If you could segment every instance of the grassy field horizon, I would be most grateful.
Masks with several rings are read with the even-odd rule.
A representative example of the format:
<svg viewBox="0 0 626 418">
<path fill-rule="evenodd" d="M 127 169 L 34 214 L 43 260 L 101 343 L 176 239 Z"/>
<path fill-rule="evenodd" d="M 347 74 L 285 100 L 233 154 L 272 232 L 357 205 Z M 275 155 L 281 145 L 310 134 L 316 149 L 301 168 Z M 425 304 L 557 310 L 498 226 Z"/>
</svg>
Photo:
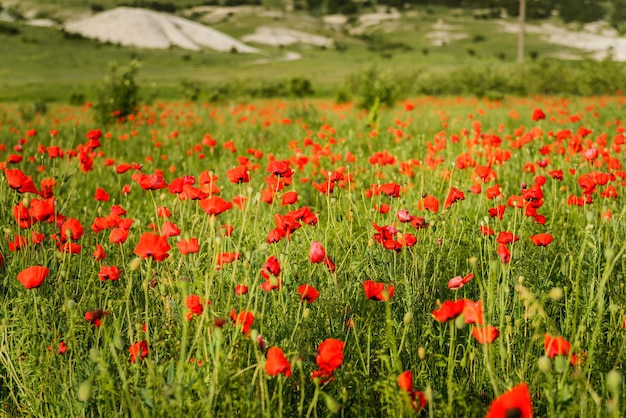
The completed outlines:
<svg viewBox="0 0 626 418">
<path fill-rule="evenodd" d="M 71 96 L 83 96 L 88 101 L 93 100 L 96 84 L 107 74 L 110 62 L 126 65 L 134 58 L 142 62 L 138 80 L 146 97 L 157 97 L 163 99 L 183 99 L 186 95 L 182 82 L 193 83 L 201 89 L 200 100 L 206 100 L 213 88 L 229 81 L 285 81 L 291 77 L 305 77 L 310 80 L 318 97 L 332 97 L 350 74 L 375 64 L 380 70 L 438 73 L 465 66 L 486 69 L 515 64 L 517 35 L 503 32 L 498 22 L 473 19 L 469 10 L 453 13 L 447 8 L 435 7 L 428 10 L 417 8 L 414 14 L 403 13 L 391 32 L 382 25 L 358 36 L 325 28 L 320 20 L 302 12 L 291 13 L 280 19 L 263 16 L 234 16 L 210 26 L 237 38 L 254 32 L 257 27 L 268 26 L 301 29 L 297 23 L 306 18 L 308 32 L 328 37 L 334 41 L 334 47 L 324 48 L 307 45 L 292 45 L 281 47 L 251 44 L 262 50 L 262 55 L 225 53 L 208 50 L 189 51 L 178 48 L 160 50 L 123 47 L 65 34 L 60 29 L 29 26 L 24 22 L 1 23 L 0 40 L 0 102 L 67 102 Z M 532 64 L 533 58 L 540 60 L 558 54 L 575 54 L 576 50 L 547 43 L 537 35 L 527 34 L 526 39 L 527 61 Z M 428 37 L 434 23 L 444 20 L 468 36 L 437 47 Z M 298 53 L 302 58 L 288 62 L 280 61 L 286 51 Z M 270 61 L 262 64 L 256 62 L 261 58 Z"/>
</svg>

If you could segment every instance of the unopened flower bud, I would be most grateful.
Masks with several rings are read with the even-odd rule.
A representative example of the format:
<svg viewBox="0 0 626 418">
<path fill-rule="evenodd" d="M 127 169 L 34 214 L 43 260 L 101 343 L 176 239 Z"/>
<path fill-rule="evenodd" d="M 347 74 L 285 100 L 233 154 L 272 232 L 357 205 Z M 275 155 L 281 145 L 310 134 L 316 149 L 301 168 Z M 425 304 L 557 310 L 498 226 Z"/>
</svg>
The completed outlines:
<svg viewBox="0 0 626 418">
<path fill-rule="evenodd" d="M 544 355 L 539 358 L 537 363 L 538 365 L 538 369 L 543 373 L 549 373 L 551 370 L 552 365 L 551 362 L 550 358 Z"/>
<path fill-rule="evenodd" d="M 418 357 L 420 360 L 424 360 L 426 357 L 426 349 L 422 346 L 421 345 L 418 349 Z"/>
</svg>

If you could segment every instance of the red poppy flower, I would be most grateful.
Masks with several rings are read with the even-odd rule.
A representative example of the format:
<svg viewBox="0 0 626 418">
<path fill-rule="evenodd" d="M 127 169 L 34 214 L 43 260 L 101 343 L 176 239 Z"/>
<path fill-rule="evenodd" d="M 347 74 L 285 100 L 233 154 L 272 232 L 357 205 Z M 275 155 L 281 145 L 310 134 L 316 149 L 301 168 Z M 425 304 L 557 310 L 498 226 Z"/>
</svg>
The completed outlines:
<svg viewBox="0 0 626 418">
<path fill-rule="evenodd" d="M 408 210 L 404 209 L 401 209 L 397 212 L 396 216 L 398 220 L 402 223 L 412 222 L 410 221 L 414 218 L 413 217 Z"/>
<path fill-rule="evenodd" d="M 276 277 L 272 276 L 266 279 L 260 286 L 260 288 L 266 292 L 269 292 L 273 290 L 277 290 L 281 288 L 283 281 L 280 279 Z"/>
<path fill-rule="evenodd" d="M 497 248 L 497 253 L 499 256 L 502 262 L 505 264 L 509 263 L 511 258 L 511 254 L 508 248 L 505 244 L 499 244 Z"/>
<path fill-rule="evenodd" d="M 331 273 L 334 273 L 336 270 L 336 266 L 332 260 L 327 256 L 326 256 L 323 261 L 324 264 Z"/>
<path fill-rule="evenodd" d="M 269 279 L 271 273 L 275 277 L 279 276 L 281 269 L 280 264 L 278 260 L 275 256 L 270 256 L 266 261 L 261 271 L 262 276 L 266 279 Z"/>
<path fill-rule="evenodd" d="M 84 234 L 84 228 L 78 220 L 74 218 L 69 218 L 64 221 L 61 227 L 61 238 L 63 242 L 69 238 L 75 241 L 80 239 Z"/>
<path fill-rule="evenodd" d="M 281 205 L 284 206 L 290 205 L 296 203 L 298 199 L 298 195 L 297 192 L 293 191 L 288 191 L 283 194 L 281 201 Z"/>
<path fill-rule="evenodd" d="M 583 157 L 588 161 L 592 161 L 596 159 L 599 155 L 599 150 L 596 148 L 590 148 L 583 152 Z"/>
<path fill-rule="evenodd" d="M 13 208 L 13 214 L 16 221 L 21 229 L 26 229 L 31 227 L 35 223 L 35 219 L 33 219 L 28 208 L 27 209 L 21 201 L 15 206 Z"/>
<path fill-rule="evenodd" d="M 103 317 L 109 314 L 109 312 L 108 311 L 104 311 L 101 307 L 92 311 L 89 311 L 85 313 L 85 320 L 97 327 L 101 327 L 101 321 Z"/>
<path fill-rule="evenodd" d="M 203 312 L 203 304 L 200 297 L 194 294 L 190 294 L 185 300 L 186 307 L 190 310 L 186 315 L 186 318 L 188 321 L 191 320 L 194 315 L 201 315 Z"/>
<path fill-rule="evenodd" d="M 334 191 L 335 183 L 331 181 L 327 181 L 320 183 L 312 182 L 312 184 L 316 190 L 323 194 L 328 195 Z"/>
<path fill-rule="evenodd" d="M 271 161 L 266 171 L 276 176 L 283 177 L 290 177 L 295 173 L 290 167 L 290 162 L 286 160 L 283 161 Z"/>
<path fill-rule="evenodd" d="M 228 224 L 224 224 L 226 225 L 221 225 L 219 228 L 223 236 L 228 237 L 232 235 L 234 230 L 234 227 Z"/>
<path fill-rule="evenodd" d="M 368 280 L 363 283 L 363 287 L 367 298 L 371 300 L 385 301 L 389 301 L 393 297 L 394 291 L 394 287 L 389 285 L 385 283 L 378 283 L 371 280 Z"/>
<path fill-rule="evenodd" d="M 409 369 L 399 375 L 397 379 L 397 383 L 400 389 L 401 389 L 409 395 L 411 399 L 411 406 L 417 413 L 427 405 L 427 401 L 425 395 L 421 392 L 413 389 L 412 373 Z"/>
<path fill-rule="evenodd" d="M 376 189 L 374 194 L 383 194 L 388 196 L 394 198 L 400 197 L 400 190 L 401 188 L 399 184 L 395 183 L 386 183 L 388 184 L 374 185 L 371 187 Z"/>
<path fill-rule="evenodd" d="M 482 328 L 474 327 L 472 331 L 472 336 L 481 344 L 488 344 L 492 343 L 497 339 L 499 335 L 499 331 L 496 327 L 488 325 Z"/>
<path fill-rule="evenodd" d="M 439 308 L 432 311 L 432 314 L 435 319 L 440 322 L 446 322 L 451 319 L 453 319 L 460 315 L 463 311 L 465 303 L 465 299 L 460 299 L 455 301 L 447 301 L 443 302 Z"/>
<path fill-rule="evenodd" d="M 99 261 L 106 259 L 106 254 L 102 245 L 98 244 L 96 244 L 96 248 L 93 255 L 96 260 Z"/>
<path fill-rule="evenodd" d="M 505 205 L 499 205 L 494 208 L 492 208 L 488 209 L 489 216 L 493 218 L 494 217 L 498 217 L 499 220 L 502 220 L 507 206 Z"/>
<path fill-rule="evenodd" d="M 486 189 L 485 193 L 486 197 L 490 200 L 492 200 L 499 196 L 503 195 L 500 188 L 500 185 L 496 185 Z"/>
<path fill-rule="evenodd" d="M 64 243 L 60 242 L 57 242 L 56 245 L 59 251 L 64 253 L 73 254 L 80 254 L 82 250 L 82 249 L 81 245 L 75 243 L 70 241 Z"/>
<path fill-rule="evenodd" d="M 316 357 L 316 362 L 323 373 L 332 374 L 336 369 L 340 367 L 343 361 L 344 355 L 343 351 L 345 342 L 330 338 L 323 341 L 318 347 Z"/>
<path fill-rule="evenodd" d="M 38 191 L 33 182 L 32 176 L 28 176 L 19 169 L 6 169 L 4 170 L 9 186 L 15 190 L 20 193 L 33 193 L 37 194 Z"/>
<path fill-rule="evenodd" d="M 541 233 L 531 236 L 530 238 L 536 246 L 542 246 L 546 247 L 553 241 L 553 237 L 549 234 L 545 233 Z"/>
<path fill-rule="evenodd" d="M 228 264 L 240 259 L 241 255 L 240 253 L 236 252 L 224 252 L 219 254 L 218 253 L 216 262 L 217 264 L 217 270 L 221 269 L 222 264 Z"/>
<path fill-rule="evenodd" d="M 464 277 L 458 276 L 455 277 L 449 280 L 448 284 L 448 288 L 451 290 L 457 290 L 461 288 L 472 280 L 474 276 L 474 273 L 470 273 Z"/>
<path fill-rule="evenodd" d="M 90 140 L 97 140 L 101 138 L 102 136 L 102 131 L 99 129 L 93 129 L 95 130 L 91 130 L 86 133 L 86 138 Z"/>
<path fill-rule="evenodd" d="M 542 109 L 538 108 L 537 108 L 533 110 L 532 116 L 532 120 L 535 121 L 543 120 L 547 117 L 546 116 Z"/>
<path fill-rule="evenodd" d="M 182 176 L 184 177 L 177 178 L 171 181 L 168 185 L 168 191 L 172 194 L 178 194 L 183 192 L 185 185 L 191 185 L 195 184 L 195 177 L 191 176 Z"/>
<path fill-rule="evenodd" d="M 507 202 L 508 206 L 518 208 L 522 208 L 525 206 L 524 202 L 524 198 L 521 196 L 510 196 L 507 200 Z"/>
<path fill-rule="evenodd" d="M 519 241 L 519 237 L 510 232 L 505 231 L 501 231 L 498 235 L 495 241 L 501 244 L 507 245 L 511 243 Z"/>
<path fill-rule="evenodd" d="M 564 177 L 564 174 L 562 170 L 560 169 L 556 170 L 553 170 L 548 173 L 552 178 L 558 181 L 562 181 Z"/>
<path fill-rule="evenodd" d="M 134 254 L 141 257 L 143 259 L 151 257 L 158 262 L 165 260 L 169 256 L 168 252 L 171 248 L 167 241 L 166 237 L 161 236 L 148 232 L 146 232 L 141 235 L 139 242 L 134 250 Z"/>
<path fill-rule="evenodd" d="M 49 220 L 53 216 L 55 211 L 55 207 L 54 198 L 46 198 L 44 199 L 32 199 L 29 208 L 30 214 L 36 221 L 41 222 Z"/>
<path fill-rule="evenodd" d="M 477 301 L 465 300 L 465 301 L 462 313 L 464 317 L 465 324 L 474 324 L 483 325 L 483 312 L 482 301 Z"/>
<path fill-rule="evenodd" d="M 439 208 L 439 200 L 435 197 L 430 195 L 426 195 L 419 203 L 418 201 L 418 209 L 425 209 L 430 211 L 434 213 L 437 213 Z"/>
<path fill-rule="evenodd" d="M 108 201 L 110 198 L 109 194 L 104 190 L 101 188 L 97 188 L 95 193 L 94 198 L 97 201 Z"/>
<path fill-rule="evenodd" d="M 274 376 L 280 374 L 282 374 L 288 378 L 291 374 L 291 366 L 289 362 L 286 358 L 282 350 L 278 347 L 270 347 L 267 354 L 267 358 L 265 364 L 265 369 L 266 373 L 270 376 Z"/>
<path fill-rule="evenodd" d="M 179 249 L 180 253 L 184 255 L 192 253 L 197 253 L 199 250 L 199 243 L 197 238 L 190 238 L 189 240 L 183 239 L 180 240 L 177 244 L 177 248 Z"/>
<path fill-rule="evenodd" d="M 118 280 L 121 274 L 121 273 L 120 269 L 116 266 L 102 266 L 98 275 L 101 281 L 105 281 L 107 280 L 114 281 Z"/>
<path fill-rule="evenodd" d="M 398 234 L 397 242 L 402 246 L 405 247 L 410 247 L 414 246 L 417 242 L 417 237 L 410 233 L 407 233 L 403 234 Z"/>
<path fill-rule="evenodd" d="M 43 242 L 45 238 L 45 234 L 36 232 L 35 230 L 31 230 L 31 241 L 34 246 Z M 1 262 L 0 265 L 1 267 Z"/>
<path fill-rule="evenodd" d="M 113 243 L 114 244 L 120 245 L 126 241 L 130 232 L 126 229 L 122 228 L 114 228 L 113 230 L 112 228 L 109 238 L 109 242 Z"/>
<path fill-rule="evenodd" d="M 17 279 L 25 288 L 30 289 L 36 288 L 40 286 L 44 281 L 48 275 L 50 271 L 48 268 L 41 266 L 31 266 L 17 274 Z"/>
<path fill-rule="evenodd" d="M 28 239 L 25 237 L 18 235 L 16 235 L 13 240 L 8 242 L 9 250 L 12 252 L 18 251 L 24 247 L 28 244 Z M 7 239 L 8 241 L 8 236 Z"/>
<path fill-rule="evenodd" d="M 134 363 L 138 360 L 140 361 L 144 359 L 149 353 L 147 342 L 144 340 L 141 341 L 134 344 L 129 347 L 130 359 L 130 364 Z"/>
<path fill-rule="evenodd" d="M 530 418 L 532 417 L 532 403 L 528 387 L 526 383 L 522 383 L 506 392 L 492 402 L 485 418 L 503 418 L 507 417 Z"/>
<path fill-rule="evenodd" d="M 165 181 L 162 173 L 156 172 L 155 174 L 149 175 L 142 173 L 137 172 L 131 176 L 131 179 L 138 183 L 144 190 L 158 190 L 168 187 Z"/>
<path fill-rule="evenodd" d="M 246 294 L 248 291 L 248 286 L 244 284 L 240 284 L 235 286 L 235 293 L 240 296 Z"/>
<path fill-rule="evenodd" d="M 444 204 L 444 209 L 446 209 L 450 207 L 456 202 L 460 200 L 465 200 L 465 196 L 463 192 L 457 188 L 452 186 Z"/>
<path fill-rule="evenodd" d="M 479 227 L 480 231 L 483 235 L 490 236 L 495 234 L 495 231 L 490 227 L 486 225 Z"/>
<path fill-rule="evenodd" d="M 242 332 L 247 335 L 250 331 L 250 328 L 254 321 L 254 316 L 251 312 L 243 310 L 238 313 L 233 309 L 230 314 L 230 316 L 236 327 L 237 326 L 241 326 Z"/>
<path fill-rule="evenodd" d="M 122 174 L 130 170 L 133 167 L 129 164 L 118 164 L 120 165 L 116 166 L 116 173 L 118 174 Z"/>
<path fill-rule="evenodd" d="M 568 357 L 571 355 L 570 359 L 570 363 L 574 366 L 579 365 L 579 359 L 577 353 L 571 353 L 571 344 L 567 340 L 560 336 L 554 337 L 549 334 L 545 334 L 544 339 L 544 347 L 547 357 L 553 358 L 556 356 L 563 356 Z"/>
<path fill-rule="evenodd" d="M 323 261 L 326 255 L 326 254 L 325 250 L 323 246 L 320 242 L 315 241 L 311 243 L 309 255 L 309 260 L 313 263 L 319 263 Z"/>
<path fill-rule="evenodd" d="M 225 200 L 218 196 L 213 196 L 208 199 L 200 201 L 200 205 L 204 212 L 210 215 L 218 215 L 232 208 L 233 204 Z"/>
<path fill-rule="evenodd" d="M 475 167 L 475 174 L 478 179 L 475 179 L 477 182 L 479 178 L 481 182 L 487 183 L 493 180 L 497 180 L 497 175 L 495 171 L 490 167 L 486 166 L 481 166 L 479 165 Z"/>
<path fill-rule="evenodd" d="M 179 236 L 182 233 L 175 223 L 169 221 L 165 221 L 162 226 L 161 231 L 161 235 L 165 237 Z"/>
<path fill-rule="evenodd" d="M 168 207 L 163 206 L 159 206 L 157 209 L 157 216 L 160 218 L 170 218 L 171 216 L 171 212 Z"/>
<path fill-rule="evenodd" d="M 315 288 L 312 286 L 305 284 L 304 284 L 298 287 L 298 293 L 299 293 L 301 297 L 301 301 L 305 302 L 310 303 L 314 302 L 319 296 L 319 291 Z"/>
<path fill-rule="evenodd" d="M 248 167 L 244 165 L 241 165 L 226 171 L 227 176 L 229 180 L 233 183 L 248 183 L 250 180 L 248 169 Z"/>
</svg>

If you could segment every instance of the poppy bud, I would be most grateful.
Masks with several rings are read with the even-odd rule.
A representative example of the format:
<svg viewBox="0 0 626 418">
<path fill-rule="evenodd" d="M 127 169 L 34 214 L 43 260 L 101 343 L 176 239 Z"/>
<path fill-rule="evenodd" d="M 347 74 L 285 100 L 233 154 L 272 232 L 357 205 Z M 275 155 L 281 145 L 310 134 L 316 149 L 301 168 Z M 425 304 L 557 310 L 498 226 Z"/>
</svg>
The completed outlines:
<svg viewBox="0 0 626 418">
<path fill-rule="evenodd" d="M 465 324 L 465 319 L 464 321 L 463 315 L 460 315 L 455 318 L 455 325 L 457 329 L 461 329 L 464 328 Z"/>
<path fill-rule="evenodd" d="M 550 290 L 548 294 L 550 298 L 554 301 L 556 301 L 560 300 L 563 296 L 563 289 L 559 287 L 555 287 Z"/>
<path fill-rule="evenodd" d="M 622 387 L 622 376 L 620 372 L 614 369 L 608 372 L 606 379 L 607 386 L 612 393 L 616 394 L 620 394 Z"/>
<path fill-rule="evenodd" d="M 614 258 L 615 254 L 615 250 L 612 248 L 607 248 L 604 253 L 605 257 L 608 260 L 606 261 L 610 261 Z"/>
<path fill-rule="evenodd" d="M 95 363 L 99 363 L 102 359 L 101 355 L 98 349 L 96 348 L 91 348 L 89 352 L 89 357 L 91 361 Z"/>
<path fill-rule="evenodd" d="M 82 402 L 86 402 L 90 400 L 92 391 L 91 390 L 91 383 L 89 380 L 85 380 L 80 384 L 78 388 L 77 395 L 78 399 Z"/>
<path fill-rule="evenodd" d="M 137 257 L 132 260 L 131 260 L 129 264 L 129 268 L 131 271 L 135 271 L 140 267 L 141 263 L 141 259 L 138 257 Z"/>
<path fill-rule="evenodd" d="M 403 323 L 407 326 L 411 324 L 413 317 L 413 316 L 412 312 L 408 311 L 410 312 L 406 312 L 403 317 Z"/>
<path fill-rule="evenodd" d="M 554 362 L 555 370 L 559 373 L 563 373 L 569 369 L 569 364 L 567 357 L 565 356 L 559 355 L 561 356 L 557 356 L 554 358 Z"/>
<path fill-rule="evenodd" d="M 549 373 L 551 370 L 551 361 L 549 357 L 544 355 L 539 358 L 537 363 L 538 365 L 538 369 L 543 373 Z"/>
<path fill-rule="evenodd" d="M 323 392 L 320 392 L 324 395 L 324 399 L 326 406 L 331 414 L 335 414 L 339 412 L 341 408 L 341 405 L 330 396 Z"/>
<path fill-rule="evenodd" d="M 426 357 L 426 349 L 422 346 L 421 345 L 418 349 L 418 357 L 420 360 L 424 360 Z"/>
</svg>

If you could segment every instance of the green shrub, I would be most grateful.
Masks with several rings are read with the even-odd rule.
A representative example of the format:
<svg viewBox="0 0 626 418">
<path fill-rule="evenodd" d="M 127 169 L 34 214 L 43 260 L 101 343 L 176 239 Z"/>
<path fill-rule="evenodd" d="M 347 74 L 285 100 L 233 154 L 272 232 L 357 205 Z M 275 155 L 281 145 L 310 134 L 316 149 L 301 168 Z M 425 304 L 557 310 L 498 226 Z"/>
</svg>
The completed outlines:
<svg viewBox="0 0 626 418">
<path fill-rule="evenodd" d="M 369 109 L 378 103 L 389 106 L 393 106 L 397 101 L 403 97 L 412 85 L 413 75 L 387 71 L 379 71 L 374 65 L 364 70 L 348 76 L 345 90 L 353 96 L 358 102 L 360 107 Z"/>
<path fill-rule="evenodd" d="M 108 124 L 127 116 L 135 111 L 140 102 L 139 87 L 135 80 L 139 67 L 139 62 L 135 60 L 130 62 L 129 66 L 120 70 L 115 62 L 110 67 L 110 72 L 98 86 L 98 94 L 94 109 L 96 112 L 96 119 L 101 123 Z"/>
<path fill-rule="evenodd" d="M 201 91 L 201 88 L 198 82 L 187 80 L 183 80 L 181 83 L 182 88 L 184 97 L 190 101 L 196 101 L 200 95 Z"/>
<path fill-rule="evenodd" d="M 289 90 L 292 95 L 298 97 L 302 97 L 313 96 L 314 92 L 311 81 L 309 79 L 302 77 L 294 77 L 289 80 Z"/>
<path fill-rule="evenodd" d="M 2 21 L 0 21 L 0 34 L 11 35 L 18 35 L 21 33 L 20 29 L 16 26 L 10 23 Z"/>
</svg>

